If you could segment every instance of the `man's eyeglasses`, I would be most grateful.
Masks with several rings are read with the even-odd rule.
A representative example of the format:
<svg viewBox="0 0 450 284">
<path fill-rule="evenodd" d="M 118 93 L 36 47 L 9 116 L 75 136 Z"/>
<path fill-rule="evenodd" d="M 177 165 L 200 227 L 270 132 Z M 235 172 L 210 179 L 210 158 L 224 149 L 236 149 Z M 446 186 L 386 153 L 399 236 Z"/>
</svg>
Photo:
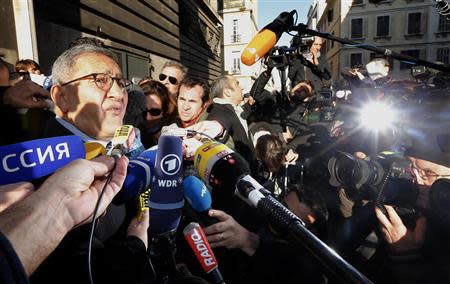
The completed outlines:
<svg viewBox="0 0 450 284">
<path fill-rule="evenodd" d="M 77 81 L 82 80 L 88 80 L 92 79 L 98 88 L 104 91 L 109 91 L 112 87 L 112 86 L 115 80 L 120 89 L 127 91 L 131 90 L 132 83 L 131 81 L 124 78 L 122 78 L 112 77 L 111 75 L 103 73 L 92 73 L 70 81 L 65 83 L 61 84 L 61 86 L 64 86 Z"/>
<path fill-rule="evenodd" d="M 149 108 L 151 109 L 146 109 L 144 112 L 144 116 L 148 115 L 147 114 L 147 113 L 151 115 L 152 116 L 157 116 L 161 115 L 162 111 L 161 109 L 153 108 Z"/>
<path fill-rule="evenodd" d="M 170 83 L 170 84 L 175 85 L 179 82 L 178 81 L 177 78 L 170 76 L 164 75 L 166 74 L 161 73 L 159 76 L 159 80 L 162 81 L 164 81 L 167 77 L 168 79 Z"/>
</svg>

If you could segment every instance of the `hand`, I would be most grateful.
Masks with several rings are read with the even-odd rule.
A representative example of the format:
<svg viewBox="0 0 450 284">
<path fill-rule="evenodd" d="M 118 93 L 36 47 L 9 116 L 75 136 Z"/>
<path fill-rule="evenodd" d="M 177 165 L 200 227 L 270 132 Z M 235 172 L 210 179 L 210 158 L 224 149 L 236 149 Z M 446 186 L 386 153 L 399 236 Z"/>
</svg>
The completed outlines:
<svg viewBox="0 0 450 284">
<path fill-rule="evenodd" d="M 255 234 L 248 231 L 232 218 L 233 217 L 220 210 L 211 210 L 207 213 L 212 217 L 217 218 L 220 222 L 204 228 L 205 235 L 212 248 L 224 246 L 228 249 L 232 249 L 239 248 L 249 255 L 253 255 L 256 251 L 259 245 L 259 237 Z"/>
<path fill-rule="evenodd" d="M 195 138 L 188 138 L 183 140 L 183 156 L 188 160 L 192 159 L 196 151 L 199 147 L 203 145 L 203 143 Z"/>
<path fill-rule="evenodd" d="M 388 216 L 382 213 L 382 211 L 378 208 L 376 208 L 376 215 L 378 219 L 383 236 L 386 241 L 390 247 L 393 251 L 398 253 L 416 249 L 421 248 L 425 238 L 426 226 L 426 219 L 423 217 L 419 217 L 416 222 L 416 225 L 414 231 L 407 229 L 400 218 L 397 213 L 392 206 L 385 206 Z"/>
<path fill-rule="evenodd" d="M 126 176 L 128 160 L 125 156 L 121 157 L 117 162 L 111 157 L 105 156 L 101 156 L 90 161 L 79 159 L 60 169 L 47 179 L 36 193 L 42 195 L 49 194 L 60 195 L 61 203 L 57 206 L 65 206 L 67 213 L 65 220 L 66 224 L 73 227 L 78 224 L 90 222 L 96 203 L 106 181 L 105 175 L 111 171 L 112 178 L 106 188 L 99 207 L 98 216 L 102 214 L 113 198 L 119 191 L 122 186 Z"/>
<path fill-rule="evenodd" d="M 14 108 L 47 108 L 48 104 L 42 98 L 50 99 L 50 94 L 40 86 L 36 84 L 30 80 L 20 80 L 18 83 L 11 87 L 6 90 L 3 97 L 3 102 L 4 104 Z"/>
<path fill-rule="evenodd" d="M 148 248 L 148 236 L 147 232 L 150 222 L 149 215 L 149 211 L 150 210 L 146 209 L 140 213 L 140 215 L 134 218 L 133 219 L 128 227 L 127 231 L 127 235 L 130 236 L 135 236 L 141 239 L 145 245 L 146 248 Z"/>
<path fill-rule="evenodd" d="M 211 137 L 212 138 L 214 138 L 218 136 L 223 133 L 223 127 L 218 121 L 212 120 L 206 120 L 195 124 L 187 128 L 198 132 L 199 133 L 203 133 Z M 205 136 L 198 135 L 197 134 L 196 138 L 200 139 L 201 138 Z"/>
<path fill-rule="evenodd" d="M 297 160 L 299 156 L 297 153 L 296 153 L 291 149 L 289 149 L 287 154 L 285 156 L 285 163 L 288 164 L 295 164 L 295 163 Z"/>
<path fill-rule="evenodd" d="M 33 192 L 34 188 L 33 184 L 29 182 L 20 182 L 16 183 L 10 184 L 0 186 L 0 212 L 4 211 L 8 207 L 21 200 L 22 200 Z"/>
</svg>

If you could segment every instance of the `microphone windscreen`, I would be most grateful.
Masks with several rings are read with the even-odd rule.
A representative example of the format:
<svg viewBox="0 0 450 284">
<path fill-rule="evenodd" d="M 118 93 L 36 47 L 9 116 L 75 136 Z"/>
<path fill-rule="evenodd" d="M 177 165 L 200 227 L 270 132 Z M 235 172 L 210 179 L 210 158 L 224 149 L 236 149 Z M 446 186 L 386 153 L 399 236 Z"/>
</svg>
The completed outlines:
<svg viewBox="0 0 450 284">
<path fill-rule="evenodd" d="M 97 157 L 102 155 L 106 155 L 106 151 L 105 147 L 101 144 L 97 142 L 86 142 L 85 144 L 84 142 L 85 152 L 85 157 L 87 160 L 91 160 Z"/>
<path fill-rule="evenodd" d="M 181 212 L 184 205 L 184 196 L 182 188 L 180 186 L 182 175 L 181 176 L 182 164 L 182 139 L 174 136 L 160 136 L 158 143 L 158 147 L 156 155 L 155 171 L 155 177 L 152 183 L 152 188 L 149 199 L 150 215 L 150 232 L 154 234 L 160 234 L 171 231 L 176 229 L 181 219 Z"/>
<path fill-rule="evenodd" d="M 234 188 L 236 182 L 241 175 L 250 173 L 250 169 L 246 160 L 240 155 L 225 145 L 218 142 L 208 142 L 198 148 L 194 155 L 194 167 L 202 180 L 214 188 Z"/>
<path fill-rule="evenodd" d="M 184 178 L 182 184 L 185 197 L 193 209 L 197 212 L 204 212 L 211 208 L 211 195 L 205 185 L 201 180 L 194 176 L 189 176 Z"/>
<path fill-rule="evenodd" d="M 85 158 L 85 149 L 82 141 L 80 137 L 72 135 L 33 140 L 0 147 L 0 157 L 1 161 L 0 176 L 0 185 L 24 181 L 31 181 L 48 175 L 67 164 L 76 159 Z"/>
<path fill-rule="evenodd" d="M 261 58 L 263 58 L 275 45 L 278 39 L 276 33 L 268 29 L 264 29 L 258 33 L 250 42 L 243 51 L 241 56 L 241 60 L 245 65 L 250 66 L 252 65 Z"/>
</svg>

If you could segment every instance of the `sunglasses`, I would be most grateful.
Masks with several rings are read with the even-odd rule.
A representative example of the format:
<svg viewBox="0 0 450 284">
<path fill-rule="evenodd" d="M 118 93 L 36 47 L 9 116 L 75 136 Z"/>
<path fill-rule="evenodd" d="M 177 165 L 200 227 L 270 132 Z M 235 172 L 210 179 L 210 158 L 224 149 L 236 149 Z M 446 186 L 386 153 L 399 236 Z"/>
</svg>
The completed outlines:
<svg viewBox="0 0 450 284">
<path fill-rule="evenodd" d="M 144 111 L 144 115 L 148 114 L 147 113 L 151 115 L 152 116 L 157 116 L 161 115 L 162 111 L 161 109 L 153 108 L 149 109 L 147 109 Z"/>
<path fill-rule="evenodd" d="M 159 80 L 162 81 L 164 81 L 167 77 L 169 81 L 172 85 L 176 85 L 178 82 L 178 81 L 175 77 L 169 76 L 166 75 L 161 73 L 159 76 Z"/>
</svg>

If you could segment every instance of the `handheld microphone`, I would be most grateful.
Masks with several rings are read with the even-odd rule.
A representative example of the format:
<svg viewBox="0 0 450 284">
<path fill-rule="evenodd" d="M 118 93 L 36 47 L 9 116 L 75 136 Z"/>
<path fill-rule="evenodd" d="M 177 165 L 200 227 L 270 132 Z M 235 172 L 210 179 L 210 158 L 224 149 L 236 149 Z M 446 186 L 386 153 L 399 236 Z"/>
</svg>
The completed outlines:
<svg viewBox="0 0 450 284">
<path fill-rule="evenodd" d="M 47 76 L 40 74 L 36 74 L 30 73 L 29 75 L 31 80 L 35 83 L 41 86 L 47 91 L 48 91 L 51 89 L 52 85 L 52 76 Z"/>
<path fill-rule="evenodd" d="M 106 155 L 106 151 L 105 147 L 101 144 L 97 142 L 86 142 L 87 143 L 84 143 L 85 153 L 85 157 L 88 161 L 89 160 L 93 159 L 99 156 Z"/>
<path fill-rule="evenodd" d="M 179 186 L 182 177 L 181 173 L 182 165 L 182 139 L 174 136 L 160 136 L 158 143 L 158 147 L 156 155 L 156 160 L 154 178 L 152 184 L 152 188 L 149 201 L 151 223 L 150 226 L 150 232 L 153 234 L 160 234 L 176 230 L 181 217 L 181 212 L 184 202 L 183 191 Z"/>
<path fill-rule="evenodd" d="M 121 189 L 114 198 L 113 201 L 114 204 L 122 204 L 138 196 L 142 193 L 149 189 L 151 184 L 154 173 L 155 157 L 154 150 L 148 150 L 144 152 L 139 157 L 130 159 L 129 164 L 127 170 L 127 175 L 124 181 L 123 185 Z M 148 201 L 142 201 L 148 204 Z"/>
<path fill-rule="evenodd" d="M 225 283 L 221 274 L 218 268 L 218 263 L 202 229 L 198 223 L 190 223 L 184 228 L 183 233 L 189 245 L 196 256 L 201 265 L 203 269 L 207 274 L 211 275 L 213 279 L 213 283 Z"/>
<path fill-rule="evenodd" d="M 134 131 L 134 127 L 130 125 L 123 125 L 116 129 L 114 136 L 110 143 L 107 147 L 107 151 L 108 155 L 113 156 L 120 158 L 123 155 L 129 152 L 136 138 L 136 135 Z"/>
<path fill-rule="evenodd" d="M 85 158 L 85 147 L 80 137 L 73 135 L 69 136 L 64 136 L 40 139 L 18 143 L 0 147 L 0 157 L 1 161 L 0 174 L 0 185 L 24 181 L 31 181 L 46 176 L 50 174 L 74 160 L 81 158 Z"/>
<path fill-rule="evenodd" d="M 246 160 L 241 156 L 225 145 L 218 142 L 213 141 L 205 143 L 197 149 L 194 155 L 194 167 L 201 179 L 207 184 L 214 188 L 225 189 L 234 188 L 238 178 L 242 175 L 250 173 L 250 169 Z M 234 191 L 230 194 L 233 195 Z"/>
<path fill-rule="evenodd" d="M 201 180 L 194 176 L 188 176 L 183 179 L 182 185 L 185 197 L 191 207 L 191 211 L 186 205 L 185 210 L 193 217 L 198 220 L 203 227 L 208 226 L 214 224 L 218 222 L 218 220 L 209 216 L 208 212 L 211 208 L 211 195 L 206 186 Z"/>
<path fill-rule="evenodd" d="M 282 12 L 274 21 L 263 28 L 250 42 L 245 48 L 241 56 L 241 60 L 245 65 L 250 66 L 252 65 L 261 58 L 263 58 L 275 45 L 281 36 L 283 32 L 288 31 L 293 24 L 293 15 L 297 12 L 294 10 L 290 12 Z"/>
<path fill-rule="evenodd" d="M 187 137 L 191 137 L 197 134 L 196 131 L 184 128 L 164 126 L 161 131 L 161 136 L 168 136 Z"/>
</svg>

